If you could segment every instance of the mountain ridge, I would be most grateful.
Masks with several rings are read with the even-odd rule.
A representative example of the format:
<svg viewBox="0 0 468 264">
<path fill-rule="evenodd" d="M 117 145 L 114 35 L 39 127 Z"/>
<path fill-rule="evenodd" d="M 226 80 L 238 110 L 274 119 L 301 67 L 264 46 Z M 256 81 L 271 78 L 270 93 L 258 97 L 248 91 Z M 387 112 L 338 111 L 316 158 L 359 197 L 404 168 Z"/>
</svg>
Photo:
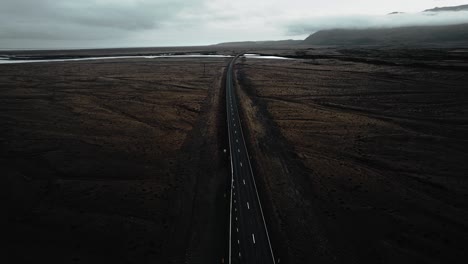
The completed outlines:
<svg viewBox="0 0 468 264">
<path fill-rule="evenodd" d="M 437 12 L 454 11 L 452 12 L 461 11 L 468 11 L 468 4 L 464 5 L 455 6 L 443 7 L 436 7 L 431 9 L 427 9 L 422 12 Z"/>
<path fill-rule="evenodd" d="M 468 23 L 444 25 L 429 25 L 407 26 L 380 28 L 373 27 L 358 29 L 351 29 L 341 28 L 320 30 L 310 35 L 304 40 L 304 44 L 315 45 L 410 45 L 433 44 L 447 44 L 468 43 Z M 438 7 L 424 10 L 422 13 L 454 12 L 464 11 L 468 11 L 468 5 L 458 5 L 460 6 Z M 401 12 L 393 12 L 386 15 L 394 15 L 405 14 Z"/>
<path fill-rule="evenodd" d="M 468 23 L 460 23 L 462 24 L 442 25 L 425 25 L 411 26 L 383 27 L 379 28 L 375 27 L 356 29 L 339 28 L 320 30 L 311 34 L 305 40 L 291 40 L 247 41 L 227 42 L 215 44 L 212 46 L 229 47 L 276 47 L 302 45 L 407 45 L 440 44 L 446 45 L 451 44 L 459 45 L 461 43 L 468 44 Z M 464 5 L 443 7 L 436 7 L 431 9 L 427 9 L 421 12 L 435 13 L 440 12 L 451 12 L 468 11 L 468 5 Z M 386 15 L 396 15 L 405 14 L 404 12 L 395 11 Z"/>
<path fill-rule="evenodd" d="M 435 44 L 440 43 L 468 42 L 468 24 L 459 24 L 455 25 L 435 26 L 412 26 L 393 28 L 379 28 L 357 29 L 335 29 L 319 31 L 311 35 L 304 40 L 304 44 L 317 45 L 367 45 L 390 44 L 412 44 L 414 45 L 426 43 L 431 43 Z"/>
</svg>

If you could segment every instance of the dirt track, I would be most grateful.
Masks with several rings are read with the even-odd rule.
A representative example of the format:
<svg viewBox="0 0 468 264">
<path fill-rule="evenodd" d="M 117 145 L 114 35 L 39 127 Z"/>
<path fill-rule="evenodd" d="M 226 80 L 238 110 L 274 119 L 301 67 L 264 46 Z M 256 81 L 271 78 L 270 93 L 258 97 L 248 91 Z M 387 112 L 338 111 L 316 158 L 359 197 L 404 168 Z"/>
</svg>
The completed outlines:
<svg viewBox="0 0 468 264">
<path fill-rule="evenodd" d="M 467 160 L 468 91 L 465 86 L 468 78 L 464 71 L 438 69 L 434 67 L 387 66 L 330 59 L 279 61 L 246 59 L 239 61 L 237 67 L 245 124 L 249 132 L 256 171 L 263 184 L 263 204 L 268 204 L 267 213 L 278 256 L 286 263 L 453 263 L 466 258 L 463 246 L 467 244 L 468 203 Z"/>
</svg>

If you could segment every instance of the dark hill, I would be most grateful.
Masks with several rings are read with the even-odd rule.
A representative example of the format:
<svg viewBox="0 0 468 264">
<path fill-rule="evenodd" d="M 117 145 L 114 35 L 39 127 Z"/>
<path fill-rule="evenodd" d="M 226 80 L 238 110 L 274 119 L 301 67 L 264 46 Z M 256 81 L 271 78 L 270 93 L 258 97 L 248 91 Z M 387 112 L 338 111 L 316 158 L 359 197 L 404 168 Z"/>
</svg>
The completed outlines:
<svg viewBox="0 0 468 264">
<path fill-rule="evenodd" d="M 423 12 L 436 12 L 453 11 L 468 11 L 468 5 L 460 5 L 460 6 L 442 7 L 437 7 L 432 9 L 428 9 Z"/>
<path fill-rule="evenodd" d="M 416 26 L 393 28 L 356 29 L 336 29 L 319 31 L 311 35 L 304 40 L 304 44 L 315 45 L 384 45 L 407 44 L 411 45 L 426 44 L 440 44 L 464 42 L 468 42 L 468 24 L 461 24 L 459 25 L 433 26 Z"/>
</svg>

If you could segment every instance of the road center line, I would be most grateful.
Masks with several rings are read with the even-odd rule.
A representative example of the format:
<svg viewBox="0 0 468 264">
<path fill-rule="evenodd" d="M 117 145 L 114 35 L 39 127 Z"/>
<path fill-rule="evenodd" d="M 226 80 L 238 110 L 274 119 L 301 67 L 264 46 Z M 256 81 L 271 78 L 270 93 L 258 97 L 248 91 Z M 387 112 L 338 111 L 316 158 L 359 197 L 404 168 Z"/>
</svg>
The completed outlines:
<svg viewBox="0 0 468 264">
<path fill-rule="evenodd" d="M 247 208 L 250 209 L 249 204 L 249 202 L 247 202 Z"/>
<path fill-rule="evenodd" d="M 252 234 L 253 243 L 255 244 L 255 237 L 253 233 Z M 237 220 L 237 219 L 236 218 L 236 220 Z"/>
</svg>

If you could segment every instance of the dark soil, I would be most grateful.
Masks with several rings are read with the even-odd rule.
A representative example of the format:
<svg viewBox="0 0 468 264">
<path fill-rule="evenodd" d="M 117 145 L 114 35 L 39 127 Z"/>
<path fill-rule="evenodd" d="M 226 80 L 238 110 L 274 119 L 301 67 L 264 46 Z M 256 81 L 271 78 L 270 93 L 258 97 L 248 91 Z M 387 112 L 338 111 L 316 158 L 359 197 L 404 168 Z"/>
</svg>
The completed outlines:
<svg viewBox="0 0 468 264">
<path fill-rule="evenodd" d="M 262 204 L 267 204 L 266 213 L 276 253 L 283 263 L 461 263 L 468 259 L 464 247 L 468 242 L 468 182 L 466 178 L 468 153 L 468 92 L 466 85 L 468 78 L 464 71 L 453 68 L 433 67 L 439 60 L 430 61 L 427 67 L 405 65 L 393 66 L 381 64 L 346 61 L 340 59 L 325 58 L 310 60 L 279 60 L 241 59 L 236 66 L 245 125 L 248 132 L 256 175 L 261 183 Z M 465 62 L 464 68 L 468 63 L 461 56 L 457 63 Z M 392 50 L 394 59 L 398 50 Z M 418 56 L 425 57 L 422 49 Z M 400 59 L 408 51 L 403 50 Z"/>
<path fill-rule="evenodd" d="M 6 223 L 2 225 L 2 237 L 5 241 L 6 263 L 169 263 L 213 263 L 221 260 L 225 252 L 226 239 L 227 203 L 224 194 L 228 177 L 222 150 L 224 142 L 224 122 L 222 92 L 222 78 L 227 59 L 141 59 L 83 62 L 18 64 L 0 65 L 0 162 L 2 170 L 1 192 L 6 211 Z"/>
<path fill-rule="evenodd" d="M 296 60 L 239 59 L 236 68 L 242 120 L 258 188 L 275 254 L 280 263 L 466 263 L 464 245 L 468 244 L 468 162 L 468 93 L 465 87 L 468 82 L 466 49 L 353 48 L 296 47 L 256 48 L 248 52 L 300 58 Z M 0 65 L 0 132 L 1 200 L 7 213 L 2 228 L 7 263 L 220 263 L 227 252 L 229 171 L 227 159 L 223 151 L 227 147 L 223 74 L 229 59 L 213 58 L 171 58 L 167 59 L 136 59 Z M 161 54 L 186 52 L 229 54 L 240 52 L 221 47 L 169 48 L 6 52 L 10 55 L 43 58 Z"/>
</svg>

